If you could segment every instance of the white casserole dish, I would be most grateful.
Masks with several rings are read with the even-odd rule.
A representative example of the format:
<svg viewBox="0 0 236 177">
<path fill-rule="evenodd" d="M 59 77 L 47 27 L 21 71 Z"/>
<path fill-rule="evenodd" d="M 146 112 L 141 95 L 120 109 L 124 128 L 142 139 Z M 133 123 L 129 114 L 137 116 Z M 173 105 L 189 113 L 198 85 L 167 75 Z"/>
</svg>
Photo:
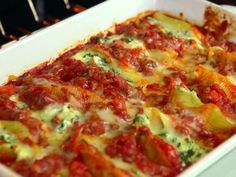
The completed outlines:
<svg viewBox="0 0 236 177">
<path fill-rule="evenodd" d="M 198 25 L 204 25 L 204 17 L 205 11 L 209 6 L 216 11 L 218 15 L 227 19 L 232 23 L 229 31 L 233 32 L 233 30 L 236 25 L 236 16 L 226 11 L 222 8 L 211 3 L 201 0 L 122 0 L 110 0 L 79 14 L 65 20 L 59 23 L 32 35 L 6 48 L 0 50 L 0 84 L 6 82 L 9 75 L 19 75 L 31 68 L 51 58 L 55 58 L 57 54 L 61 52 L 69 46 L 76 44 L 76 42 L 83 40 L 92 35 L 105 30 L 109 28 L 114 22 L 118 23 L 136 15 L 141 12 L 148 10 L 158 10 L 166 12 L 171 15 L 178 16 L 182 13 L 185 19 Z M 183 172 L 180 176 L 183 177 L 205 176 L 213 173 L 204 171 L 218 160 L 233 150 L 235 157 L 236 155 L 236 135 L 235 135 L 199 161 Z M 8 177 L 18 176 L 0 164 L 0 177 Z M 222 166 L 220 172 L 227 168 Z M 232 152 L 228 159 L 232 160 Z M 210 169 L 214 171 L 214 164 Z M 235 36 L 231 36 L 233 41 Z M 220 164 L 215 166 L 219 168 Z M 225 163 L 227 166 L 227 158 Z"/>
</svg>

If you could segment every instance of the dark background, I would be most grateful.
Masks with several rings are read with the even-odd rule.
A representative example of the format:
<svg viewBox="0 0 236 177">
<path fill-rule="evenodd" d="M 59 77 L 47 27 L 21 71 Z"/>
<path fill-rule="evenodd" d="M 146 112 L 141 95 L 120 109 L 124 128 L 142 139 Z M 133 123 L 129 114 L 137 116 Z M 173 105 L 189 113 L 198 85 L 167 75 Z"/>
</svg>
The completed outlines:
<svg viewBox="0 0 236 177">
<path fill-rule="evenodd" d="M 236 5 L 236 1 L 234 0 L 211 0 L 212 2 L 220 4 L 225 4 Z"/>
</svg>

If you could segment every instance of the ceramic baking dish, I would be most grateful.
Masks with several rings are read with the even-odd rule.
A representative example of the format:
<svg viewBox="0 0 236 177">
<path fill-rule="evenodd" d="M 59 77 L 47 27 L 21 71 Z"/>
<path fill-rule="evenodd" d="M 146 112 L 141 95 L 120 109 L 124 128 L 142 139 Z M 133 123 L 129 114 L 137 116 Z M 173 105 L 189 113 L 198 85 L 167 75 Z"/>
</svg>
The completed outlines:
<svg viewBox="0 0 236 177">
<path fill-rule="evenodd" d="M 9 75 L 19 75 L 31 68 L 43 62 L 54 58 L 70 46 L 76 45 L 80 41 L 84 40 L 90 36 L 107 29 L 115 23 L 118 23 L 136 15 L 141 12 L 148 10 L 159 10 L 175 16 L 179 16 L 195 24 L 202 26 L 206 21 L 205 15 L 208 10 L 216 16 L 213 17 L 219 21 L 226 20 L 229 22 L 228 32 L 227 36 L 236 41 L 236 35 L 234 34 L 236 27 L 236 16 L 218 6 L 203 0 L 110 0 L 79 14 L 65 20 L 45 29 L 35 33 L 28 37 L 6 48 L 0 50 L 0 84 L 1 84 L 7 81 Z M 204 177 L 204 171 L 218 160 L 236 148 L 236 134 L 206 156 L 179 175 L 182 177 L 192 177 L 200 175 Z M 14 177 L 19 176 L 0 164 L 0 177 Z M 209 18 L 207 22 L 211 22 Z"/>
</svg>

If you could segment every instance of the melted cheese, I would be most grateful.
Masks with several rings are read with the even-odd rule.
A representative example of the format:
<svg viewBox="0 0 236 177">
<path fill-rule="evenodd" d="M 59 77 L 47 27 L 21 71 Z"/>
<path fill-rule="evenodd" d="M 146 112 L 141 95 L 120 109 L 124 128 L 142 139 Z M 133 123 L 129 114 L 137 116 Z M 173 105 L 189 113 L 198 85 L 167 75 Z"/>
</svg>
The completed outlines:
<svg viewBox="0 0 236 177">
<path fill-rule="evenodd" d="M 37 150 L 34 146 L 34 148 L 28 145 L 23 144 L 15 134 L 16 134 L 19 136 L 21 136 L 30 137 L 30 136 L 27 129 L 19 123 L 17 122 L 0 121 L 0 140 L 4 141 L 6 143 L 0 144 L 0 149 L 2 149 L 2 151 L 7 151 L 13 153 L 15 153 L 17 156 L 17 160 L 22 160 L 27 159 L 34 158 L 37 153 Z"/>
<path fill-rule="evenodd" d="M 179 87 L 175 89 L 172 96 L 173 96 L 172 98 L 174 103 L 180 105 L 184 107 L 198 107 L 202 105 L 203 105 L 203 104 L 199 98 L 198 97 L 195 91 L 191 91 L 187 89 L 182 87 Z"/>
<path fill-rule="evenodd" d="M 132 174 L 133 175 L 139 177 L 148 177 L 138 169 L 136 167 L 134 164 L 128 163 L 123 161 L 119 158 L 111 158 L 107 155 L 104 154 L 104 157 L 108 160 L 112 162 L 115 166 L 121 169 L 126 170 Z M 106 145 L 105 143 L 105 139 L 101 138 L 83 135 L 81 138 L 82 139 L 87 143 L 94 146 L 95 147 L 101 152 L 104 153 Z"/>
<path fill-rule="evenodd" d="M 163 133 L 159 135 L 163 138 L 163 139 L 177 148 L 181 158 L 185 164 L 192 163 L 193 163 L 210 151 L 209 149 L 203 147 L 198 144 L 192 139 L 184 137 L 178 136 L 173 135 L 175 134 L 167 133 Z"/>
<path fill-rule="evenodd" d="M 227 77 L 230 82 L 236 86 L 236 77 L 234 76 L 229 76 Z"/>
<path fill-rule="evenodd" d="M 198 43 L 198 47 L 201 48 L 203 48 L 203 46 L 199 38 L 200 38 L 199 34 L 195 28 L 194 30 L 194 27 L 188 23 L 184 21 L 173 18 L 158 12 L 157 11 L 154 15 L 154 18 L 152 19 L 149 18 L 152 23 L 158 24 L 162 26 L 163 28 L 163 32 L 168 33 L 166 34 L 177 36 L 175 37 L 181 38 L 187 40 L 194 40 Z"/>
</svg>

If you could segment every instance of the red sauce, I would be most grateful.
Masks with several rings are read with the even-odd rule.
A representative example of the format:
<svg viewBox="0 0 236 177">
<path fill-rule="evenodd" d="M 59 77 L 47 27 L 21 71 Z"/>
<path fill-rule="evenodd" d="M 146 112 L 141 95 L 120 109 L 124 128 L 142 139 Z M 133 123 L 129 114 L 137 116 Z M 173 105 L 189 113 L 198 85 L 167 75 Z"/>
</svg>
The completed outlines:
<svg viewBox="0 0 236 177">
<path fill-rule="evenodd" d="M 15 120 L 19 119 L 20 114 L 20 110 L 16 105 L 16 103 L 10 100 L 10 99 L 3 96 L 0 96 L 0 120 Z"/>
<path fill-rule="evenodd" d="M 236 50 L 236 44 L 232 42 L 226 40 L 222 35 L 223 33 L 215 31 L 216 32 L 212 32 L 205 30 L 207 29 L 199 28 L 198 28 L 200 31 L 204 36 L 204 43 L 207 47 L 211 47 L 216 46 L 220 47 L 229 52 L 235 52 Z"/>
<path fill-rule="evenodd" d="M 156 175 L 169 176 L 173 175 L 178 172 L 182 169 L 180 160 L 176 149 L 162 140 L 157 137 L 152 137 L 150 133 L 149 134 L 149 129 L 143 127 L 139 130 L 138 130 L 137 134 L 133 132 L 129 132 L 123 133 L 112 139 L 111 139 L 106 148 L 106 152 L 109 156 L 114 157 L 119 157 L 123 159 L 123 160 L 127 162 L 136 164 L 140 169 L 142 171 L 147 174 L 151 176 Z M 173 169 L 169 169 L 170 166 Z M 152 156 L 149 155 L 152 154 Z"/>
<path fill-rule="evenodd" d="M 0 163 L 1 163 L 8 166 L 12 165 L 14 162 L 15 164 L 15 162 L 17 158 L 17 154 L 13 153 L 15 152 L 9 151 L 5 151 L 2 149 L 1 148 L 0 155 Z"/>
<path fill-rule="evenodd" d="M 119 135 L 113 139 L 109 142 L 106 148 L 106 152 L 109 156 L 114 157 L 121 157 L 124 161 L 129 162 L 133 162 L 135 159 L 137 152 L 137 147 L 136 140 L 132 132 L 126 132 L 128 133 L 124 133 L 120 135 Z"/>
<path fill-rule="evenodd" d="M 82 126 L 83 126 L 82 131 L 83 134 L 92 135 L 98 135 L 96 136 L 104 134 L 106 131 L 106 122 L 100 119 L 98 115 L 94 115 L 90 117 Z"/>
<path fill-rule="evenodd" d="M 119 34 L 123 33 L 129 36 L 132 36 L 137 37 L 143 40 L 144 40 L 145 43 L 148 49 L 156 49 L 165 50 L 168 48 L 172 49 L 179 53 L 181 56 L 183 52 L 188 44 L 182 39 L 169 35 L 162 33 L 159 31 L 158 30 L 158 26 L 156 25 L 151 25 L 148 21 L 148 25 L 146 22 L 147 25 L 137 26 L 137 24 L 132 22 L 127 25 L 116 25 L 115 31 Z M 145 22 L 147 21 L 146 19 Z"/>
<path fill-rule="evenodd" d="M 30 108 L 34 110 L 41 109 L 48 105 L 53 103 L 57 103 L 63 101 L 63 100 L 53 93 L 52 90 L 42 86 L 31 86 L 29 87 L 24 89 L 20 94 L 20 99 L 28 104 Z"/>
<path fill-rule="evenodd" d="M 52 154 L 50 155 L 45 157 L 39 160 L 37 160 L 31 165 L 30 165 L 25 161 L 19 161 L 16 165 L 15 170 L 22 175 L 26 177 L 43 177 L 41 176 L 50 177 L 54 177 L 59 174 L 62 169 L 66 164 L 66 160 L 61 156 L 56 154 Z"/>
<path fill-rule="evenodd" d="M 212 85 L 205 87 L 200 87 L 198 90 L 198 95 L 203 103 L 211 103 L 215 104 L 225 112 L 234 112 L 233 106 L 234 104 L 230 101 L 232 100 L 228 99 L 226 94 L 224 90 L 217 84 L 212 84 Z"/>
<path fill-rule="evenodd" d="M 88 167 L 78 159 L 79 160 L 75 159 L 77 160 L 73 160 L 70 165 L 69 170 L 70 168 L 70 177 L 91 177 L 91 176 L 88 171 Z"/>
<path fill-rule="evenodd" d="M 112 56 L 119 60 L 120 63 L 125 66 L 129 66 L 127 65 L 130 64 L 139 70 L 140 66 L 137 59 L 142 56 L 142 49 L 140 48 L 128 49 L 126 48 L 121 44 L 117 42 L 115 42 L 115 43 L 111 45 L 111 52 Z"/>
<path fill-rule="evenodd" d="M 69 59 L 64 59 L 63 62 L 63 67 L 60 74 L 60 77 L 62 81 L 66 82 L 70 81 L 75 78 L 79 76 L 80 76 L 87 71 L 87 67 L 86 66 L 82 61 L 78 60 L 76 60 L 68 58 Z"/>
<path fill-rule="evenodd" d="M 130 117 L 127 112 L 125 99 L 122 97 L 117 97 L 115 98 L 109 103 L 115 114 L 124 119 L 125 120 L 130 118 Z"/>
<path fill-rule="evenodd" d="M 43 126 L 42 122 L 34 118 L 27 116 L 21 116 L 20 121 L 21 123 L 27 127 L 30 133 L 34 136 L 39 136 L 41 134 L 43 134 L 42 124 Z"/>
<path fill-rule="evenodd" d="M 8 85 L 4 86 L 0 86 L 0 95 L 5 95 L 10 96 L 16 93 L 16 87 L 12 85 Z"/>
</svg>

